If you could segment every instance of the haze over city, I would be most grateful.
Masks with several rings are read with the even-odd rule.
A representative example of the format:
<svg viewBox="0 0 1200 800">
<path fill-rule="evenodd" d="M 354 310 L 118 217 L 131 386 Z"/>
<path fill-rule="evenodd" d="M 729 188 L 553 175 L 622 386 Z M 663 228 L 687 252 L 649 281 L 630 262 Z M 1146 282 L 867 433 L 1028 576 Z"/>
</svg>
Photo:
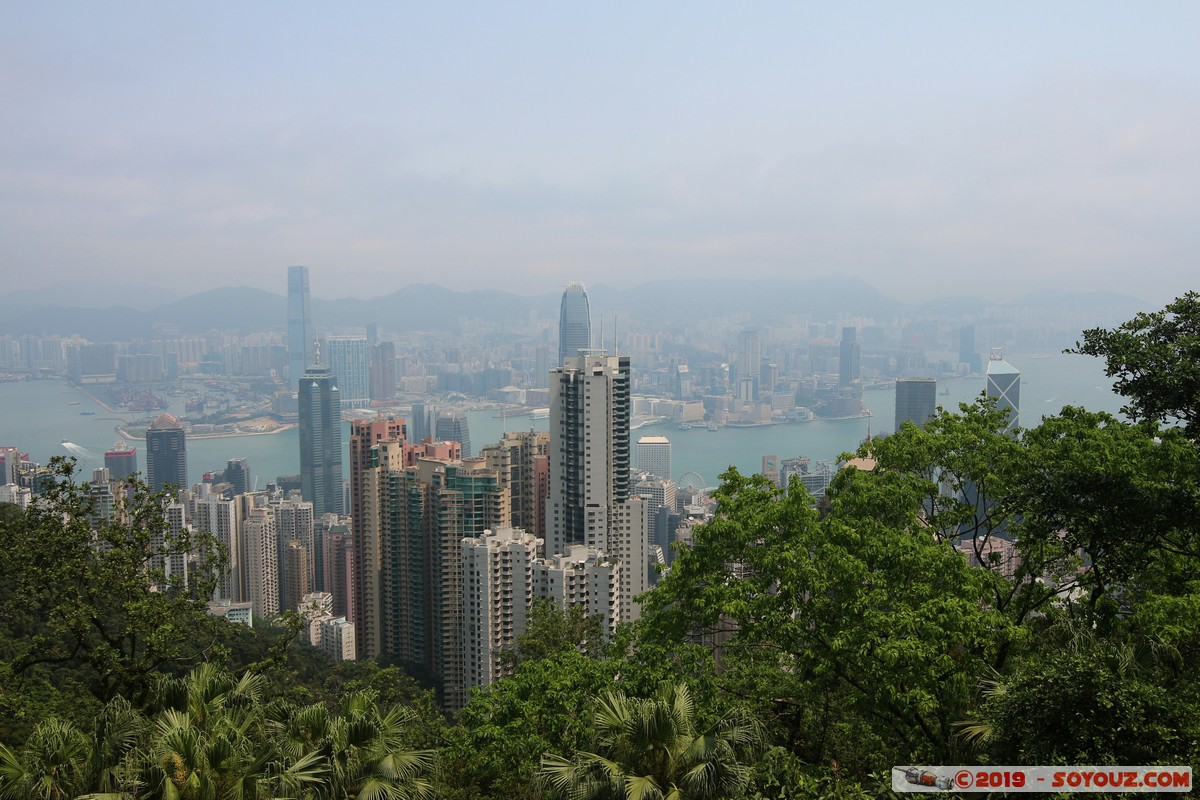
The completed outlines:
<svg viewBox="0 0 1200 800">
<path fill-rule="evenodd" d="M 380 4 L 333 7 L 276 3 L 195 6 L 68 3 L 10 7 L 0 39 L 0 235 L 6 243 L 3 276 L 10 293 L 53 289 L 103 302 L 172 299 L 212 286 L 250 286 L 278 292 L 286 264 L 310 264 L 314 297 L 377 297 L 414 282 L 545 294 L 573 279 L 625 289 L 651 279 L 859 277 L 901 300 L 973 294 L 1009 300 L 1035 288 L 1110 290 L 1158 305 L 1190 288 L 1197 234 L 1189 213 L 1200 203 L 1200 162 L 1193 156 L 1200 125 L 1200 59 L 1193 41 L 1200 19 L 1196 5 L 1036 4 L 720 4 L 427 6 Z"/>
</svg>

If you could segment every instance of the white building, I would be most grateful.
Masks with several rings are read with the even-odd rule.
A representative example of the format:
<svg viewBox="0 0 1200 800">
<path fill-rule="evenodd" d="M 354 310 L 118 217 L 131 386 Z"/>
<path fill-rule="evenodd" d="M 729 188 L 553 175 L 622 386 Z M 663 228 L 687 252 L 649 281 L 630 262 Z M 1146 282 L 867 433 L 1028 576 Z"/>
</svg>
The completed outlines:
<svg viewBox="0 0 1200 800">
<path fill-rule="evenodd" d="M 253 627 L 253 611 L 251 602 L 236 602 L 227 600 L 210 601 L 207 605 L 207 611 L 210 616 L 222 617 L 232 623 Z"/>
<path fill-rule="evenodd" d="M 258 615 L 272 617 L 279 614 L 278 542 L 274 509 L 260 506 L 252 508 L 242 524 L 242 536 L 245 548 L 245 566 L 248 598 Z"/>
<path fill-rule="evenodd" d="M 672 463 L 671 444 L 668 438 L 664 436 L 643 436 L 638 439 L 636 447 L 637 469 L 651 473 L 659 478 L 668 479 L 672 478 Z"/>
<path fill-rule="evenodd" d="M 226 547 L 228 562 L 227 570 L 219 577 L 216 593 L 217 599 L 241 602 L 247 599 L 247 591 L 243 569 L 243 560 L 240 524 L 241 520 L 239 504 L 233 500 L 227 500 L 220 496 L 211 494 L 200 498 L 196 492 L 188 492 L 188 501 L 193 529 L 210 532 Z"/>
<path fill-rule="evenodd" d="M 627 356 L 585 355 L 566 358 L 562 366 L 551 372 L 550 451 L 550 494 L 546 513 L 547 555 L 563 554 L 576 544 L 596 549 L 621 560 L 622 619 L 637 619 L 639 607 L 631 600 L 647 588 L 648 530 L 647 504 L 644 499 L 630 495 L 630 362 Z"/>
<path fill-rule="evenodd" d="M 332 617 L 321 620 L 319 629 L 320 633 L 319 648 L 333 659 L 339 661 L 355 661 L 355 626 L 344 617 Z"/>
<path fill-rule="evenodd" d="M 0 485 L 0 502 L 10 503 L 18 506 L 23 510 L 28 508 L 31 500 L 31 492 L 30 488 L 18 486 L 17 484 L 10 483 Z"/>
<path fill-rule="evenodd" d="M 463 658 L 465 687 L 486 686 L 502 677 L 503 667 L 500 654 L 515 647 L 517 636 L 524 632 L 533 595 L 533 571 L 540 540 L 520 529 L 499 528 L 480 537 L 469 537 L 461 539 L 463 602 Z"/>
<path fill-rule="evenodd" d="M 606 631 L 612 632 L 622 617 L 619 567 L 613 558 L 595 549 L 575 544 L 564 554 L 541 559 L 533 566 L 534 596 L 553 600 L 564 607 L 578 605 L 583 607 L 585 616 L 599 616 L 603 621 Z"/>
</svg>

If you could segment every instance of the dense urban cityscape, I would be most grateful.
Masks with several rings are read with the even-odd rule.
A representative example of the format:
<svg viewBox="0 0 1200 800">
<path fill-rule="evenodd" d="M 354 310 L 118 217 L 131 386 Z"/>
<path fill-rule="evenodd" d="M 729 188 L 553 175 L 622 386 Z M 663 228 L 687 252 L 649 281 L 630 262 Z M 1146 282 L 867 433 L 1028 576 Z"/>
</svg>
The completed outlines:
<svg viewBox="0 0 1200 800">
<path fill-rule="evenodd" d="M 873 800 L 912 793 L 1193 794 L 1200 752 L 1200 322 L 1194 210 L 1200 203 L 1200 5 L 1026 4 L 605 3 L 99 4 L 9 3 L 0 43 L 0 800 Z"/>
<path fill-rule="evenodd" d="M 865 359 L 858 325 L 811 324 L 804 344 L 782 341 L 771 327 L 733 330 L 727 350 L 702 354 L 695 369 L 662 331 L 611 329 L 611 354 L 603 347 L 584 285 L 570 282 L 562 293 L 556 338 L 550 326 L 482 362 L 382 338 L 377 323 L 361 334 L 331 334 L 312 317 L 308 267 L 288 268 L 286 331 L 229 337 L 185 335 L 148 341 L 106 342 L 28 335 L 0 339 L 0 368 L 8 379 L 69 380 L 112 414 L 147 414 L 141 424 L 120 420 L 113 430 L 121 438 L 92 473 L 88 489 L 105 519 L 119 514 L 123 482 L 141 472 L 152 491 L 169 493 L 172 525 L 214 532 L 229 555 L 210 612 L 248 624 L 292 610 L 306 616 L 310 643 L 338 659 L 389 659 L 436 688 L 447 711 L 460 710 L 471 687 L 488 685 L 505 674 L 504 654 L 524 632 L 528 605 L 547 598 L 600 618 L 608 632 L 639 617 L 638 600 L 713 508 L 698 475 L 679 485 L 672 468 L 670 435 L 635 435 L 636 428 L 717 430 L 868 416 L 863 392 L 882 383 L 895 386 L 894 428 L 931 419 L 938 405 L 937 379 L 986 374 L 987 392 L 1019 422 L 1019 374 L 996 353 L 985 362 L 977 348 L 975 324 L 911 322 L 900 332 L 864 323 Z M 262 488 L 232 441 L 226 465 L 206 465 L 202 483 L 189 484 L 187 439 L 275 433 L 299 425 L 298 474 L 268 476 Z M 815 499 L 824 495 L 838 464 L 797 454 L 763 454 L 762 474 L 781 487 L 796 478 Z M 28 507 L 45 467 L 11 445 L 3 450 L 1 500 Z M 473 451 L 465 406 L 498 409 L 515 420 L 547 421 L 548 430 L 511 431 Z M 954 361 L 928 358 L 949 335 L 957 345 Z M 160 413 L 172 395 L 184 398 L 182 416 Z M 166 566 L 166 576 L 194 568 L 183 555 Z M 1015 329 L 1001 320 L 988 335 L 1011 336 Z M 462 352 L 487 352 L 481 343 L 466 342 Z M 493 569 L 501 569 L 508 583 L 494 586 Z"/>
</svg>

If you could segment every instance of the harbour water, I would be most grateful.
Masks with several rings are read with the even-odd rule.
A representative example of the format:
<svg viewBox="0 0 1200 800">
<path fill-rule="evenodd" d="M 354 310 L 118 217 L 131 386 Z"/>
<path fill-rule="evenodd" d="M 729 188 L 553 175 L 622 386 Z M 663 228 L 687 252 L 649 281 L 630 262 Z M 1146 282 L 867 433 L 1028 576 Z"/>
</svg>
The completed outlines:
<svg viewBox="0 0 1200 800">
<path fill-rule="evenodd" d="M 672 424 L 646 426 L 633 431 L 632 440 L 644 435 L 665 435 L 672 442 L 674 478 L 678 480 L 691 471 L 700 475 L 705 486 L 717 485 L 718 475 L 731 465 L 746 473 L 759 471 L 764 454 L 787 458 L 803 455 L 828 461 L 856 447 L 869 433 L 880 435 L 893 431 L 895 390 L 868 391 L 863 398 L 873 414 L 870 418 L 827 420 L 749 428 L 722 428 L 711 432 L 702 425 L 685 431 Z M 115 427 L 145 415 L 119 415 L 105 410 L 78 389 L 60 380 L 0 383 L 0 446 L 16 446 L 43 464 L 53 455 L 76 455 L 86 478 L 92 468 L 103 466 L 103 453 L 119 440 Z M 1069 404 L 1117 414 L 1123 402 L 1112 391 L 1101 362 L 1090 357 L 1054 354 L 1038 356 L 1013 356 L 1008 359 L 1022 372 L 1021 423 L 1027 427 Z M 199 482 L 204 472 L 223 468 L 228 459 L 245 458 L 260 487 L 282 475 L 299 473 L 299 433 L 295 427 L 279 433 L 221 438 L 188 438 L 189 482 Z M 475 449 L 498 440 L 503 430 L 547 429 L 548 420 L 523 416 L 502 417 L 491 409 L 468 412 L 471 439 Z M 938 404 L 950 408 L 971 400 L 983 390 L 984 378 L 977 376 L 938 382 Z M 145 471 L 145 448 L 140 440 L 132 443 L 138 449 L 139 469 Z M 168 398 L 174 405 L 167 410 L 182 416 L 182 398 Z"/>
</svg>

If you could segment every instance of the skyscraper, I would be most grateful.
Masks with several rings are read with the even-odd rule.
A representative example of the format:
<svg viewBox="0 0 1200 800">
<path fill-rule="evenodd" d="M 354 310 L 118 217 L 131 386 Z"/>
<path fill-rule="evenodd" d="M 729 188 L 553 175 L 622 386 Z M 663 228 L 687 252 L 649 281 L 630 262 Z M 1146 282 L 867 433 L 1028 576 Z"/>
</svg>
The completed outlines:
<svg viewBox="0 0 1200 800">
<path fill-rule="evenodd" d="M 904 421 L 910 421 L 914 424 L 921 426 L 936 413 L 936 380 L 932 378 L 901 378 L 896 380 L 895 421 L 895 430 L 899 430 Z"/>
<path fill-rule="evenodd" d="M 1010 413 L 1006 431 L 1010 431 L 1019 426 L 1020 385 L 1021 372 L 1003 359 L 1000 348 L 993 348 L 986 371 L 986 385 L 985 392 L 988 397 L 996 399 L 997 408 L 1008 409 Z"/>
<path fill-rule="evenodd" d="M 104 453 L 105 467 L 109 469 L 112 481 L 122 481 L 138 471 L 137 454 L 136 448 L 131 448 L 122 440 L 113 445 L 112 449 Z"/>
<path fill-rule="evenodd" d="M 163 491 L 169 484 L 181 489 L 187 488 L 187 467 L 185 433 L 178 419 L 171 415 L 164 413 L 154 420 L 146 434 L 147 481 L 154 492 Z"/>
<path fill-rule="evenodd" d="M 639 438 L 636 447 L 637 469 L 649 472 L 660 478 L 668 479 L 672 477 L 671 443 L 666 436 L 644 436 Z"/>
<path fill-rule="evenodd" d="M 860 378 L 860 351 L 855 327 L 843 327 L 839 356 L 839 386 L 844 387 L 849 386 Z"/>
<path fill-rule="evenodd" d="M 389 401 L 395 397 L 398 378 L 398 366 L 396 357 L 395 344 L 390 341 L 374 344 L 371 349 L 370 378 L 370 400 L 375 401 Z"/>
<path fill-rule="evenodd" d="M 758 401 L 760 392 L 761 352 L 761 337 L 758 330 L 747 330 L 739 333 L 738 340 L 737 371 L 737 385 L 735 391 L 738 399 L 745 401 Z"/>
<path fill-rule="evenodd" d="M 330 336 L 325 339 L 323 355 L 331 372 L 336 376 L 342 406 L 355 408 L 370 405 L 369 351 L 366 336 Z"/>
<path fill-rule="evenodd" d="M 461 443 L 462 457 L 470 457 L 472 453 L 469 429 L 469 421 L 465 413 L 460 411 L 440 411 L 437 416 L 434 438 L 438 441 L 449 441 Z"/>
<path fill-rule="evenodd" d="M 573 282 L 568 284 L 562 296 L 560 312 L 559 349 L 557 366 L 564 364 L 566 359 L 578 356 L 581 350 L 591 349 L 590 304 L 583 283 Z"/>
<path fill-rule="evenodd" d="M 288 308 L 287 325 L 288 335 L 289 379 L 292 385 L 296 385 L 299 379 L 311 364 L 315 339 L 311 318 L 308 268 L 304 266 L 289 266 L 288 271 Z"/>
<path fill-rule="evenodd" d="M 479 455 L 489 467 L 496 470 L 501 482 L 501 486 L 509 491 L 512 526 L 544 539 L 545 506 L 548 490 L 548 461 L 549 433 L 532 431 L 505 432 L 499 443 L 482 448 Z"/>
<path fill-rule="evenodd" d="M 250 473 L 247 460 L 242 458 L 229 460 L 224 471 L 224 480 L 230 484 L 229 498 L 244 494 L 252 489 Z"/>
<path fill-rule="evenodd" d="M 300 465 L 302 497 L 313 504 L 316 517 L 327 513 L 344 514 L 340 402 L 340 394 L 334 374 L 326 368 L 318 364 L 307 369 L 298 385 L 300 436 Z"/>
<path fill-rule="evenodd" d="M 630 497 L 630 361 L 628 357 L 591 355 L 569 358 L 551 374 L 550 455 L 550 492 L 548 508 L 546 554 L 564 554 L 571 545 L 581 544 L 601 550 L 620 562 L 622 598 L 633 598 L 647 589 L 647 503 L 643 497 Z M 630 621 L 637 617 L 637 607 L 631 601 L 623 616 Z"/>
<path fill-rule="evenodd" d="M 960 363 L 966 364 L 969 372 L 976 373 L 980 370 L 980 361 L 979 356 L 975 349 L 975 325 L 966 325 L 959 330 L 959 350 L 958 359 Z"/>
</svg>

